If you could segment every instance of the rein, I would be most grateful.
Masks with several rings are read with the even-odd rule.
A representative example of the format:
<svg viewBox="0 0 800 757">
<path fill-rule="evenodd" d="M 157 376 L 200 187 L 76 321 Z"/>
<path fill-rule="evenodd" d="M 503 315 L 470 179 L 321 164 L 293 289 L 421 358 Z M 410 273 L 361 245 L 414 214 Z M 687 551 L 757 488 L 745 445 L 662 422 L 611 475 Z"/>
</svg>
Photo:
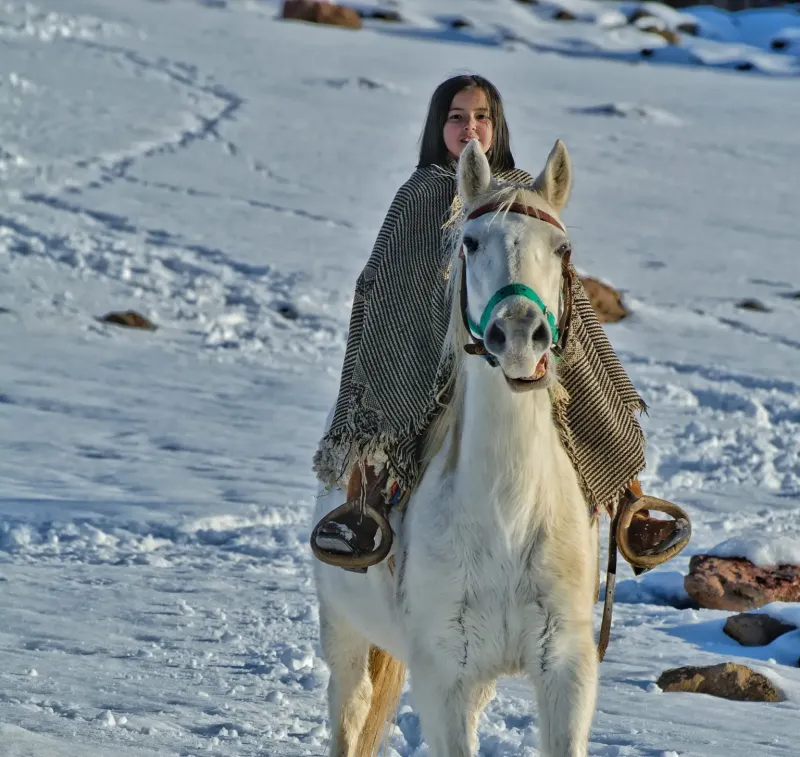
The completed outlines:
<svg viewBox="0 0 800 757">
<path fill-rule="evenodd" d="M 464 346 L 465 351 L 469 354 L 481 356 L 493 367 L 499 366 L 497 359 L 487 351 L 483 340 L 484 332 L 494 308 L 502 301 L 512 296 L 523 296 L 535 303 L 544 314 L 550 326 L 553 341 L 551 349 L 557 358 L 562 357 L 567 340 L 567 335 L 572 312 L 572 271 L 570 266 L 571 248 L 562 256 L 562 295 L 565 305 L 559 322 L 534 290 L 520 283 L 512 283 L 502 288 L 493 295 L 483 312 L 479 324 L 473 322 L 468 313 L 466 261 L 463 246 L 458 256 L 462 259 L 460 303 L 463 323 L 473 342 Z M 479 207 L 468 215 L 467 220 L 472 220 L 488 213 L 502 210 L 529 216 L 548 223 L 566 233 L 565 227 L 552 215 L 521 203 L 506 205 L 502 203 L 490 203 Z"/>
</svg>

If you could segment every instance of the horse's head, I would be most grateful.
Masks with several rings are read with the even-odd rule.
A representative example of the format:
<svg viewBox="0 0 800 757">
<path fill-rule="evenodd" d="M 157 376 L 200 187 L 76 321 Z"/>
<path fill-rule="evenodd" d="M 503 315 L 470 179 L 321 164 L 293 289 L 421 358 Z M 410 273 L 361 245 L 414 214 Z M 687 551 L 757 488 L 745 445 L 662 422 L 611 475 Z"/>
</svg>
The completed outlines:
<svg viewBox="0 0 800 757">
<path fill-rule="evenodd" d="M 472 340 L 473 346 L 467 350 L 482 355 L 503 372 L 510 387 L 516 391 L 547 388 L 556 377 L 552 350 L 561 338 L 570 299 L 568 273 L 570 246 L 566 231 L 557 216 L 568 200 L 572 181 L 571 164 L 565 145 L 557 141 L 543 170 L 532 187 L 501 186 L 492 180 L 490 166 L 478 142 L 473 140 L 461 153 L 458 169 L 458 186 L 464 209 L 464 221 L 460 242 L 461 275 L 455 285 L 460 290 L 453 306 L 461 311 L 454 323 L 456 339 Z"/>
</svg>

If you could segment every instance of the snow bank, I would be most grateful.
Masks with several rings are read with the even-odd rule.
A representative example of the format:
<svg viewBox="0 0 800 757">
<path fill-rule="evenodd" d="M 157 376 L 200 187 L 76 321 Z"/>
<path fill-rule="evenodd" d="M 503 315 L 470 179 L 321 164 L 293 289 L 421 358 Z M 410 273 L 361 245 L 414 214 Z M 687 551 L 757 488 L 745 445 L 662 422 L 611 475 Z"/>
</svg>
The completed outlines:
<svg viewBox="0 0 800 757">
<path fill-rule="evenodd" d="M 754 536 L 734 538 L 730 539 L 709 550 L 708 554 L 720 557 L 737 557 L 744 558 L 761 567 L 788 564 L 800 565 L 800 538 L 784 536 Z"/>
</svg>

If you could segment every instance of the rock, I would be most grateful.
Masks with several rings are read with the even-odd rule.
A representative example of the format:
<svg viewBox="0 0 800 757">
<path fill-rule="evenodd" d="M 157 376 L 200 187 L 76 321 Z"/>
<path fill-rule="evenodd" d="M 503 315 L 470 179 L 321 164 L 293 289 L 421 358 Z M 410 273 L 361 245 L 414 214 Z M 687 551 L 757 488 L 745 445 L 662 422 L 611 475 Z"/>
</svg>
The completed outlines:
<svg viewBox="0 0 800 757">
<path fill-rule="evenodd" d="M 299 316 L 299 313 L 296 307 L 290 302 L 280 302 L 275 305 L 274 308 L 281 316 L 288 320 L 297 320 Z"/>
<path fill-rule="evenodd" d="M 566 21 L 572 21 L 576 20 L 576 16 L 569 11 L 562 8 L 555 13 L 552 18 L 553 20 Z"/>
<path fill-rule="evenodd" d="M 613 323 L 625 318 L 629 313 L 622 303 L 620 294 L 613 288 L 596 279 L 589 277 L 580 277 L 588 297 L 601 323 Z"/>
<path fill-rule="evenodd" d="M 135 328 L 149 330 L 156 330 L 158 327 L 145 317 L 134 311 L 127 311 L 123 312 L 111 312 L 98 319 L 102 322 L 119 325 L 131 328 Z"/>
<path fill-rule="evenodd" d="M 677 32 L 671 29 L 657 25 L 644 25 L 638 27 L 644 32 L 657 35 L 663 38 L 668 44 L 677 45 L 680 43 L 680 37 Z"/>
<path fill-rule="evenodd" d="M 797 629 L 794 625 L 784 623 L 768 615 L 760 613 L 743 613 L 732 616 L 727 619 L 723 629 L 726 634 L 744 646 L 766 646 L 784 634 Z"/>
<path fill-rule="evenodd" d="M 404 21 L 401 15 L 398 11 L 382 9 L 378 8 L 379 9 L 365 9 L 357 11 L 362 19 L 370 19 L 379 20 L 387 22 L 398 23 Z"/>
<path fill-rule="evenodd" d="M 665 692 L 684 692 L 706 694 L 731 700 L 757 702 L 779 702 L 785 700 L 785 696 L 769 679 L 745 666 L 732 663 L 723 663 L 718 665 L 702 667 L 689 666 L 665 671 L 657 681 L 657 685 Z"/>
<path fill-rule="evenodd" d="M 281 18 L 355 29 L 362 29 L 361 17 L 355 10 L 327 2 L 321 2 L 317 0 L 285 0 Z"/>
<path fill-rule="evenodd" d="M 747 298 L 740 301 L 735 306 L 740 309 L 756 312 L 761 312 L 766 313 L 771 312 L 771 309 L 765 305 L 760 300 L 753 298 Z"/>
<path fill-rule="evenodd" d="M 725 558 L 707 555 L 695 555 L 690 560 L 689 573 L 684 580 L 684 587 L 688 594 L 703 608 L 742 612 L 755 609 L 775 601 L 800 602 L 800 565 L 785 565 L 760 568 L 744 558 Z"/>
<path fill-rule="evenodd" d="M 670 44 L 679 44 L 681 38 L 675 30 L 668 28 L 664 20 L 657 17 L 640 8 L 634 11 L 628 18 L 629 23 L 635 26 L 642 32 L 654 34 L 660 36 Z"/>
<path fill-rule="evenodd" d="M 675 26 L 675 31 L 679 33 L 683 33 L 692 36 L 698 36 L 700 32 L 699 25 L 695 22 L 686 21 L 680 23 Z"/>
</svg>

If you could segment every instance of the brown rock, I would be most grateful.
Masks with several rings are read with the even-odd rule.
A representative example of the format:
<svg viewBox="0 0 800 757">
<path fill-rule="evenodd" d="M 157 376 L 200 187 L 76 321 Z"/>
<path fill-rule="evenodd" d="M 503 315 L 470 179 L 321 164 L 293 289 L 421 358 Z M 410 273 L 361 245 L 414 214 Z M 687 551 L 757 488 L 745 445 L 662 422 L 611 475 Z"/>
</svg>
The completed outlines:
<svg viewBox="0 0 800 757">
<path fill-rule="evenodd" d="M 680 43 L 680 37 L 678 33 L 671 29 L 655 25 L 641 25 L 639 27 L 641 31 L 660 36 L 671 45 L 676 45 Z"/>
<path fill-rule="evenodd" d="M 99 319 L 101 322 L 110 323 L 127 327 L 149 330 L 156 330 L 157 326 L 148 319 L 135 311 L 127 311 L 123 312 L 111 312 L 103 316 Z"/>
<path fill-rule="evenodd" d="M 795 626 L 784 623 L 768 615 L 759 613 L 741 613 L 728 618 L 723 629 L 726 634 L 744 646 L 766 646 L 785 633 L 796 630 Z"/>
<path fill-rule="evenodd" d="M 317 0 L 285 0 L 281 18 L 355 29 L 362 29 L 362 23 L 360 15 L 353 9 L 326 2 L 321 2 Z"/>
<path fill-rule="evenodd" d="M 553 16 L 553 20 L 566 21 L 572 21 L 576 20 L 576 16 L 569 11 L 562 8 L 556 12 Z"/>
<path fill-rule="evenodd" d="M 785 700 L 785 696 L 769 679 L 745 666 L 732 663 L 723 663 L 718 665 L 702 667 L 689 666 L 665 671 L 656 683 L 664 692 L 679 692 L 700 693 L 737 701 L 768 702 L 779 702 Z"/>
<path fill-rule="evenodd" d="M 589 277 L 581 277 L 581 281 L 588 297 L 601 323 L 613 323 L 625 318 L 629 313 L 622 303 L 620 294 L 616 290 L 596 279 Z"/>
<path fill-rule="evenodd" d="M 683 581 L 687 593 L 703 608 L 743 612 L 755 609 L 774 601 L 800 602 L 800 565 L 785 565 L 761 568 L 742 558 L 727 558 L 705 555 L 695 555 L 690 559 L 689 573 Z"/>
</svg>

